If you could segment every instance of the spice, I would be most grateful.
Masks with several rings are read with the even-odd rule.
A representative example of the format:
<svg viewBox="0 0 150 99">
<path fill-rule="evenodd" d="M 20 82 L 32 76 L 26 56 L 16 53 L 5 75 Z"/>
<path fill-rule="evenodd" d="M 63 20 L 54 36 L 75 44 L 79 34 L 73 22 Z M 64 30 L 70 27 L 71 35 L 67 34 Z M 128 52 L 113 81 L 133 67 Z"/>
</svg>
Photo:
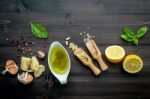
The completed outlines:
<svg viewBox="0 0 150 99">
<path fill-rule="evenodd" d="M 6 38 L 7 42 L 9 39 L 10 38 Z"/>
<path fill-rule="evenodd" d="M 83 64 L 91 69 L 96 76 L 100 74 L 101 72 L 93 63 L 91 59 L 82 48 L 78 48 L 77 45 L 73 44 L 75 43 L 70 43 L 69 45 L 69 49 L 70 48 L 73 50 L 74 54 Z"/>
<path fill-rule="evenodd" d="M 28 43 L 25 43 L 26 48 L 28 45 Z"/>
<path fill-rule="evenodd" d="M 66 41 L 66 45 L 68 45 L 68 41 Z"/>
<path fill-rule="evenodd" d="M 26 48 L 27 53 L 28 52 L 31 52 L 33 50 L 30 48 Z"/>
<path fill-rule="evenodd" d="M 70 43 L 69 45 L 69 49 L 70 48 L 73 50 L 74 54 L 78 56 L 82 61 L 87 62 L 89 58 L 89 57 L 83 50 L 83 49 L 76 47 L 78 46 L 73 43 Z"/>
<path fill-rule="evenodd" d="M 19 73 L 17 77 L 20 82 L 25 85 L 26 85 L 32 82 L 33 80 L 33 76 L 27 72 L 24 72 L 20 74 Z"/>
<path fill-rule="evenodd" d="M 18 67 L 14 61 L 15 60 L 7 60 L 6 62 L 5 69 L 2 73 L 3 75 L 7 72 L 13 75 L 17 74 L 17 73 L 19 69 Z"/>
<path fill-rule="evenodd" d="M 36 44 L 34 42 L 30 42 L 29 39 L 28 35 L 26 38 L 23 36 L 19 36 L 21 37 L 14 39 L 16 40 L 11 40 L 10 38 L 6 38 L 6 42 L 7 41 L 10 43 L 8 44 L 12 44 L 16 46 L 18 53 L 19 54 L 25 54 L 32 55 L 32 50 L 30 46 L 32 45 L 32 46 Z"/>
<path fill-rule="evenodd" d="M 66 40 L 70 40 L 72 38 L 68 37 L 67 36 Z"/>
<path fill-rule="evenodd" d="M 82 31 L 80 34 L 81 35 L 83 35 Z"/>
<path fill-rule="evenodd" d="M 43 59 L 45 57 L 45 53 L 42 51 L 37 51 L 37 56 L 41 59 Z"/>
<path fill-rule="evenodd" d="M 68 37 L 67 37 L 65 42 L 68 47 L 69 44 L 69 40 L 72 38 Z"/>
<path fill-rule="evenodd" d="M 102 57 L 101 52 L 98 47 L 95 41 L 93 40 L 94 36 L 90 36 L 88 33 L 86 38 L 84 38 L 84 42 L 88 50 L 93 58 L 93 59 L 97 60 L 100 66 L 102 71 L 106 71 L 108 68 L 108 67 L 104 61 L 103 61 Z"/>
<path fill-rule="evenodd" d="M 100 74 L 101 72 L 101 70 L 94 65 L 91 58 L 87 55 L 89 54 L 86 54 L 86 53 L 83 49 L 78 47 L 78 46 L 73 43 L 69 43 L 69 48 L 71 48 L 74 54 L 83 64 L 91 69 L 96 76 Z M 89 34 L 87 34 L 88 38 L 86 39 L 85 40 L 85 41 L 92 38 Z M 85 32 L 81 32 L 80 35 L 85 35 Z"/>
</svg>

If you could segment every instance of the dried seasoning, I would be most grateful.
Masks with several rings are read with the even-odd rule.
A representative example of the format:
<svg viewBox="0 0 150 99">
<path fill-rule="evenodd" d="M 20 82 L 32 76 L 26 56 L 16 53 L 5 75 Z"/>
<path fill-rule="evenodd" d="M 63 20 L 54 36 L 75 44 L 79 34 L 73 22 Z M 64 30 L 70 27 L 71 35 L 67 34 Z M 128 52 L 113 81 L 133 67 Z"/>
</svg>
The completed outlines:
<svg viewBox="0 0 150 99">
<path fill-rule="evenodd" d="M 80 48 L 76 45 L 74 43 L 70 43 L 69 46 L 69 48 L 71 48 L 74 54 L 83 64 L 91 69 L 96 76 L 100 74 L 101 73 L 100 69 L 99 69 L 93 64 L 92 60 L 86 53 L 82 48 Z"/>
</svg>

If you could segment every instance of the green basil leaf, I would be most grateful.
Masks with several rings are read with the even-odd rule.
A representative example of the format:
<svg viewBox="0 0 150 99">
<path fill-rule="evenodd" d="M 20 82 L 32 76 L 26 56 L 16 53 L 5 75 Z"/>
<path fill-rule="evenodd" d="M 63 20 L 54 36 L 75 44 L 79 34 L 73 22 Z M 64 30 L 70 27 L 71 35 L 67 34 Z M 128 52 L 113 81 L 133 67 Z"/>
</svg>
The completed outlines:
<svg viewBox="0 0 150 99">
<path fill-rule="evenodd" d="M 137 47 L 138 45 L 138 39 L 133 39 L 133 45 L 134 43 Z"/>
<path fill-rule="evenodd" d="M 123 35 L 122 33 L 121 38 L 129 42 L 133 40 L 133 39 L 124 34 Z"/>
<path fill-rule="evenodd" d="M 45 39 L 43 38 L 48 38 L 48 33 L 45 27 L 40 24 L 31 23 L 31 26 L 32 32 L 35 37 L 41 38 Z"/>
<path fill-rule="evenodd" d="M 129 28 L 124 28 L 124 32 L 127 36 L 131 38 L 135 38 L 136 36 L 133 31 Z"/>
<path fill-rule="evenodd" d="M 147 31 L 148 29 L 149 28 L 145 26 L 141 28 L 137 31 L 137 38 L 141 38 Z"/>
</svg>

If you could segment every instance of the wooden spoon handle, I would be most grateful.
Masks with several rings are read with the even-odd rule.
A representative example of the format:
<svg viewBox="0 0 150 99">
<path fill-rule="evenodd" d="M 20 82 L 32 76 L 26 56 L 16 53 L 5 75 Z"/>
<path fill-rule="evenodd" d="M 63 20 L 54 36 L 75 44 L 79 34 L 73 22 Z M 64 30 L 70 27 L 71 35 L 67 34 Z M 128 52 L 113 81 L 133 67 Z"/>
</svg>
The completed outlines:
<svg viewBox="0 0 150 99">
<path fill-rule="evenodd" d="M 92 62 L 91 64 L 89 64 L 90 69 L 91 69 L 96 76 L 98 76 L 101 72 L 101 70 L 96 67 Z"/>
<path fill-rule="evenodd" d="M 101 55 L 100 55 L 97 60 L 100 65 L 102 71 L 106 71 L 108 68 L 108 67 L 104 61 L 103 60 Z"/>
</svg>

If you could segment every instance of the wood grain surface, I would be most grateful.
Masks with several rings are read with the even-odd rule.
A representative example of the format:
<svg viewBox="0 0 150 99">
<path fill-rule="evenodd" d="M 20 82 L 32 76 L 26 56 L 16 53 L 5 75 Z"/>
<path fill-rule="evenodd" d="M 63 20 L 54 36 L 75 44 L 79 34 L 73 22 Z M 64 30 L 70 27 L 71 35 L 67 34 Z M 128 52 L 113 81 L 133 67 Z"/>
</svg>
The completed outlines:
<svg viewBox="0 0 150 99">
<path fill-rule="evenodd" d="M 15 40 L 21 37 L 19 36 L 24 36 L 24 40 L 34 42 L 38 45 L 31 45 L 33 52 L 34 56 L 37 50 L 43 50 L 47 55 L 49 48 L 50 44 L 54 41 L 58 41 L 63 44 L 69 53 L 71 60 L 71 70 L 68 79 L 67 85 L 60 85 L 58 81 L 53 77 L 48 67 L 47 57 L 43 60 L 39 61 L 45 65 L 46 69 L 45 73 L 39 78 L 35 79 L 33 83 L 27 86 L 21 85 L 15 76 L 10 76 L 8 73 L 4 76 L 0 74 L 0 98 L 3 99 L 9 98 L 8 99 L 51 99 L 150 99 L 150 34 L 148 30 L 147 34 L 141 39 L 138 47 L 134 46 L 130 43 L 127 43 L 120 39 L 120 36 L 124 27 L 131 27 L 135 31 L 142 26 L 150 26 L 150 0 L 0 0 L 0 72 L 4 70 L 6 60 L 11 58 L 15 60 L 20 65 L 20 56 L 27 54 L 19 54 L 19 57 L 17 57 L 18 53 L 15 44 L 11 44 L 5 40 L 8 39 Z M 109 68 L 107 72 L 103 72 L 100 76 L 96 77 L 93 75 L 91 71 L 81 64 L 75 57 L 72 52 L 65 44 L 65 38 L 70 35 L 71 41 L 75 43 L 87 51 L 83 42 L 80 32 L 86 32 L 91 34 L 95 36 L 95 40 L 102 53 L 104 57 L 104 61 L 108 64 Z M 126 49 L 126 54 L 130 54 L 135 53 L 141 56 L 144 62 L 144 67 L 140 73 L 135 75 L 130 75 L 123 71 L 121 63 L 117 64 L 111 64 L 106 60 L 104 55 L 104 51 L 106 47 L 113 44 L 122 46 Z M 39 39 L 32 36 L 30 25 L 30 22 L 35 22 L 43 24 L 49 32 L 49 38 L 45 40 Z M 50 79 L 48 84 L 46 80 L 48 76 Z M 98 65 L 95 61 L 94 63 Z"/>
</svg>

